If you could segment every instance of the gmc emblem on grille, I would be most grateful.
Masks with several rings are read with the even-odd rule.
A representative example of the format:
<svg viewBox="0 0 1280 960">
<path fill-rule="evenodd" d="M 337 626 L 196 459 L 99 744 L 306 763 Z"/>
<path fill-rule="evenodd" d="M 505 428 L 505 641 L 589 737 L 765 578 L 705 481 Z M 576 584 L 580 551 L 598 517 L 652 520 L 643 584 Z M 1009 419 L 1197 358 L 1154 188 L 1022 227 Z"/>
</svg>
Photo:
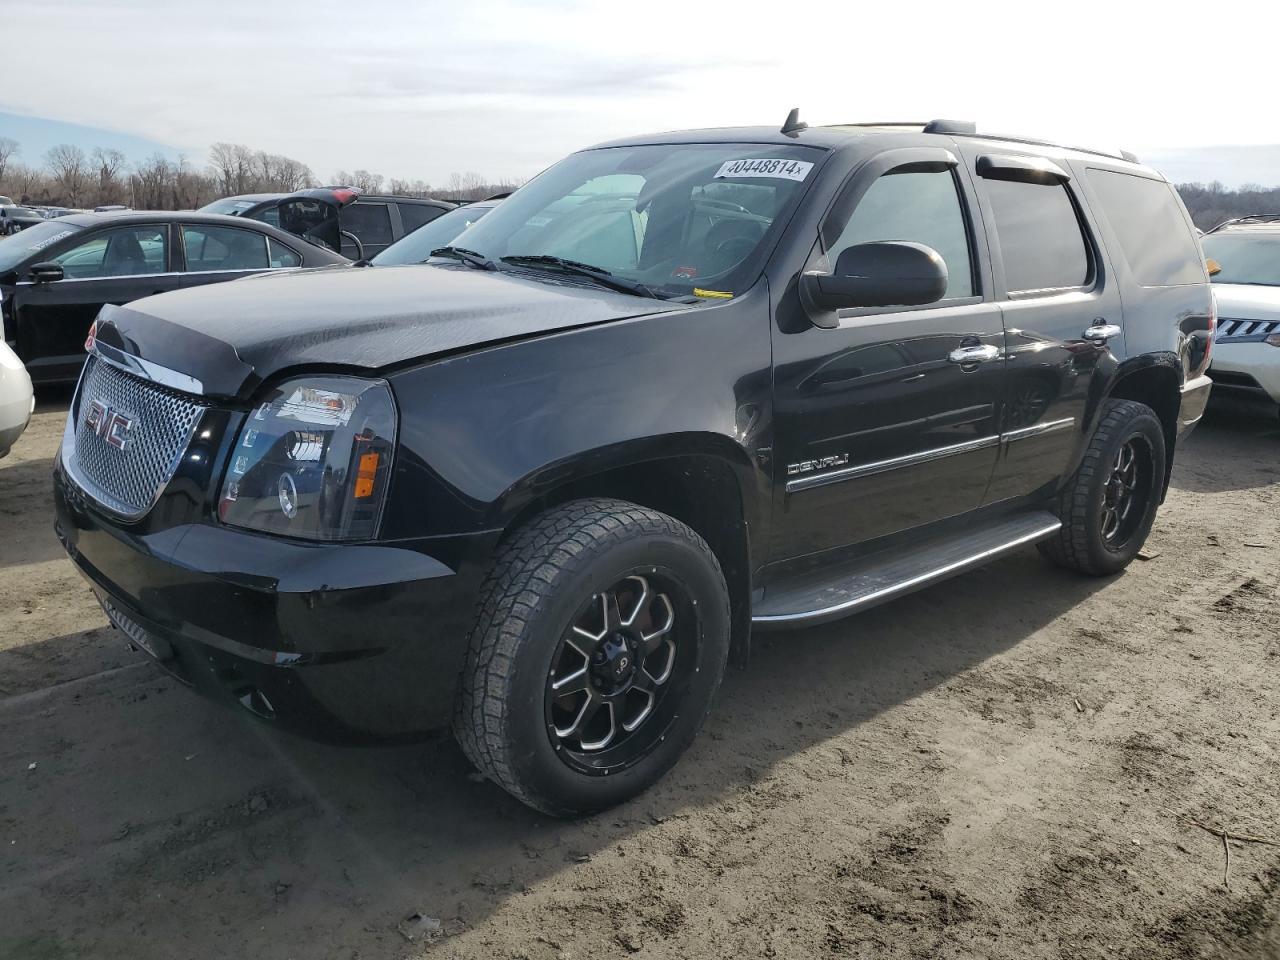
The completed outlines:
<svg viewBox="0 0 1280 960">
<path fill-rule="evenodd" d="M 122 450 L 128 449 L 132 441 L 129 435 L 135 423 L 134 418 L 113 410 L 101 401 L 93 400 L 89 404 L 85 417 L 85 425 L 108 444 Z"/>
</svg>

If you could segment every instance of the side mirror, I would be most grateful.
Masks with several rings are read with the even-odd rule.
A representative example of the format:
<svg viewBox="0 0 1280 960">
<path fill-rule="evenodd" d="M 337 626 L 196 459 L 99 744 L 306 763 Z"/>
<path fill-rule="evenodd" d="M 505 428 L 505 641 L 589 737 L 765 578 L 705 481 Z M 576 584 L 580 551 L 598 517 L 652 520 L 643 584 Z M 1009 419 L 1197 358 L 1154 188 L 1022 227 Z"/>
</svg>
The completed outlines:
<svg viewBox="0 0 1280 960">
<path fill-rule="evenodd" d="M 1208 275 L 1212 277 L 1218 274 L 1223 270 L 1221 266 L 1214 258 L 1206 258 L 1206 264 Z"/>
<path fill-rule="evenodd" d="M 815 326 L 838 327 L 835 311 L 844 308 L 923 305 L 939 301 L 945 294 L 948 283 L 948 272 L 945 262 L 937 252 L 924 244 L 902 241 L 882 241 L 855 245 L 842 250 L 832 274 L 812 272 L 803 274 L 799 285 L 802 300 Z"/>
<path fill-rule="evenodd" d="M 62 266 L 55 262 L 42 262 L 33 265 L 30 269 L 30 275 L 33 282 L 38 283 L 47 283 L 59 281 L 64 278 L 64 271 Z"/>
</svg>

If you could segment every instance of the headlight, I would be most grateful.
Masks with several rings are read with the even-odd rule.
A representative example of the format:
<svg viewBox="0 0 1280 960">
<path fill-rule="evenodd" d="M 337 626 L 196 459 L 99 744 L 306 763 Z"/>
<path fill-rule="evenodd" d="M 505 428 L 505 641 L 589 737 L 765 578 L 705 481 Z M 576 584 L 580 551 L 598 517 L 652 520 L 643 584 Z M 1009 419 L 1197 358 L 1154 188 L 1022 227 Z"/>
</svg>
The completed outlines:
<svg viewBox="0 0 1280 960">
<path fill-rule="evenodd" d="M 280 385 L 247 418 L 232 449 L 219 496 L 218 515 L 224 523 L 270 533 L 316 540 L 361 540 L 375 537 L 390 480 L 396 428 L 396 412 L 390 389 L 384 381 L 341 376 L 299 378 Z"/>
</svg>

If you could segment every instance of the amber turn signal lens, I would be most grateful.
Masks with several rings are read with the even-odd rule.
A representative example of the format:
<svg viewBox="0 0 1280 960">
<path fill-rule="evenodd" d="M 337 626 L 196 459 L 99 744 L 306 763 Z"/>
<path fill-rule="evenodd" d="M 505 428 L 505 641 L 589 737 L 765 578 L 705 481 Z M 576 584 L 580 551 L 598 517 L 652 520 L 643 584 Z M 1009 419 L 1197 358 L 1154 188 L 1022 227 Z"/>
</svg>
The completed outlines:
<svg viewBox="0 0 1280 960">
<path fill-rule="evenodd" d="M 372 496 L 374 489 L 374 482 L 379 461 L 379 453 L 371 452 L 360 455 L 357 472 L 357 477 L 354 489 L 354 498 L 359 499 L 364 499 Z"/>
<path fill-rule="evenodd" d="M 1221 272 L 1222 268 L 1220 264 L 1213 258 L 1206 258 L 1206 264 L 1208 275 L 1212 277 Z"/>
</svg>

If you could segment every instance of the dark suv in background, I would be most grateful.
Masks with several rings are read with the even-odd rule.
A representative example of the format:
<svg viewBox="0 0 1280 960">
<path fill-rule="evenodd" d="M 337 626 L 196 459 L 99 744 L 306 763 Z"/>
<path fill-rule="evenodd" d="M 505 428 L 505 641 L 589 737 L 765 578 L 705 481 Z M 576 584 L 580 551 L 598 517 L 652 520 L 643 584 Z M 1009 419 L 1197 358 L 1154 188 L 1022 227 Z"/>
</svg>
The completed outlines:
<svg viewBox="0 0 1280 960">
<path fill-rule="evenodd" d="M 638 793 L 673 765 L 703 724 L 732 648 L 745 655 L 752 632 L 818 624 L 885 602 L 1034 542 L 1050 561 L 1091 576 L 1120 572 L 1140 550 L 1167 489 L 1177 438 L 1199 419 L 1208 396 L 1213 300 L 1191 221 L 1162 176 L 1129 157 L 978 133 L 964 122 L 807 128 L 793 114 L 783 127 L 704 130 L 624 140 L 575 153 L 524 186 L 424 265 L 319 271 L 162 295 L 102 313 L 54 470 L 58 534 L 116 625 L 185 682 L 282 727 L 360 739 L 405 734 L 450 722 L 465 752 L 488 777 L 536 809 L 564 815 L 600 809 Z"/>
<path fill-rule="evenodd" d="M 306 189 L 290 194 L 275 193 L 234 196 L 214 201 L 201 208 L 201 212 L 238 216 L 261 221 L 329 247 L 354 260 L 373 257 L 404 236 L 457 206 L 449 201 L 380 195 L 364 195 L 347 187 Z"/>
</svg>

